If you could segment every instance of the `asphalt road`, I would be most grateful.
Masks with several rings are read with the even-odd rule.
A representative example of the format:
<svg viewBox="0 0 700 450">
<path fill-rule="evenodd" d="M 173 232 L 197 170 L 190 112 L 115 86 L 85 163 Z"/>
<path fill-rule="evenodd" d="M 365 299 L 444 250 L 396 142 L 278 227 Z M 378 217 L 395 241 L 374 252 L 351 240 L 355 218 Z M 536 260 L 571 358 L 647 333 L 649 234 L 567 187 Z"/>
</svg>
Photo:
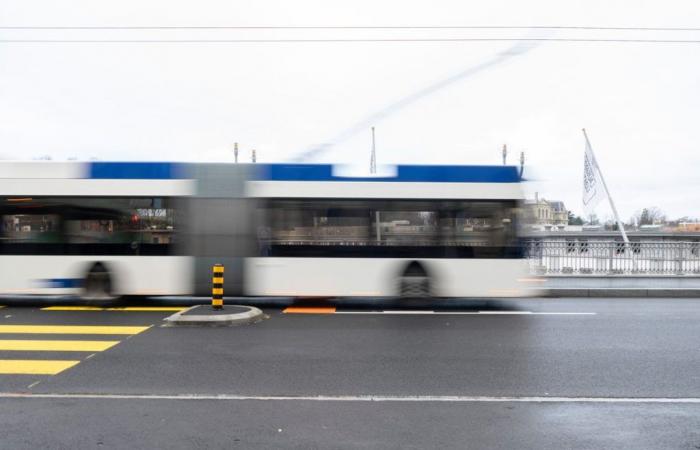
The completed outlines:
<svg viewBox="0 0 700 450">
<path fill-rule="evenodd" d="M 142 447 L 197 448 L 661 448 L 700 449 L 700 299 L 618 299 L 555 299 L 406 305 L 344 302 L 332 309 L 284 311 L 284 307 L 265 307 L 269 318 L 257 324 L 231 328 L 162 328 L 162 319 L 174 311 L 110 310 L 45 310 L 38 306 L 24 307 L 15 302 L 0 310 L 0 373 L 0 430 L 0 448 L 138 448 Z"/>
</svg>

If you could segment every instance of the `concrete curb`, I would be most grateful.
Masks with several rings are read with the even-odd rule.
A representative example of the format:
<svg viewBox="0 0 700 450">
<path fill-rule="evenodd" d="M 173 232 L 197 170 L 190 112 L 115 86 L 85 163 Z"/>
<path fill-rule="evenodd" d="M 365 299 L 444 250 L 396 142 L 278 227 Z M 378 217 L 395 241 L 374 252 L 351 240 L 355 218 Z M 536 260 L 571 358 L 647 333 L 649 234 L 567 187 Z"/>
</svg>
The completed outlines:
<svg viewBox="0 0 700 450">
<path fill-rule="evenodd" d="M 700 298 L 700 289 L 670 288 L 643 289 L 637 288 L 602 288 L 598 289 L 576 288 L 553 288 L 551 289 L 544 289 L 541 291 L 544 297 L 624 297 L 628 298 L 635 297 L 646 297 L 659 298 L 663 297 L 672 298 Z"/>
<path fill-rule="evenodd" d="M 184 310 L 174 314 L 164 319 L 166 326 L 234 326 L 252 324 L 263 320 L 267 317 L 260 309 L 250 306 L 235 305 L 246 310 L 245 312 L 229 314 L 207 315 L 208 314 L 184 315 L 189 311 L 203 305 L 195 305 Z"/>
</svg>

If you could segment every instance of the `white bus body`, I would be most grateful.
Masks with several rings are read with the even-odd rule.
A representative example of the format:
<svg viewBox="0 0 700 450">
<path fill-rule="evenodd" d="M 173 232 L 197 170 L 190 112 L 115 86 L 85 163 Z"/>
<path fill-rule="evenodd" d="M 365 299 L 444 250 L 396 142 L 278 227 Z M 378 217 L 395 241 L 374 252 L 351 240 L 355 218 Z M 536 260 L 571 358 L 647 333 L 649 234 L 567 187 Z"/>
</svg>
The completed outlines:
<svg viewBox="0 0 700 450">
<path fill-rule="evenodd" d="M 2 251 L 10 245 L 0 242 L 0 292 L 4 294 L 79 295 L 83 289 L 83 280 L 93 264 L 100 263 L 109 268 L 112 279 L 112 294 L 116 296 L 184 295 L 192 293 L 192 262 L 190 257 L 170 255 L 165 256 L 97 254 L 67 254 L 63 251 L 58 254 L 12 254 L 25 252 Z M 172 198 L 193 195 L 195 187 L 194 180 L 171 178 L 164 174 L 158 178 L 141 179 L 123 177 L 135 168 L 147 172 L 148 163 L 136 164 L 127 164 L 34 161 L 30 162 L 0 162 L 0 195 L 5 207 L 26 204 L 28 213 L 32 214 L 34 199 L 68 198 L 73 199 L 106 198 Z M 109 169 L 111 165 L 115 175 L 124 178 L 109 178 L 109 173 L 96 173 L 95 168 Z"/>
<path fill-rule="evenodd" d="M 430 289 L 421 293 L 439 297 L 509 297 L 526 295 L 522 281 L 527 276 L 525 261 L 518 252 L 512 213 L 522 198 L 517 170 L 511 167 L 449 166 L 398 166 L 394 174 L 385 177 L 352 178 L 336 175 L 331 165 L 278 165 L 75 162 L 0 162 L 0 294 L 85 295 L 88 286 L 107 275 L 111 296 L 207 295 L 210 287 L 210 266 L 218 262 L 226 264 L 226 294 L 264 296 L 394 296 L 403 294 L 406 283 L 424 280 Z"/>
<path fill-rule="evenodd" d="M 523 281 L 527 276 L 527 267 L 521 256 L 492 258 L 462 257 L 430 257 L 435 248 L 415 246 L 408 255 L 379 257 L 372 250 L 358 251 L 358 255 L 340 257 L 338 250 L 346 250 L 347 244 L 340 242 L 335 250 L 328 251 L 330 257 L 319 256 L 305 257 L 302 252 L 280 257 L 273 255 L 247 258 L 245 268 L 245 285 L 249 295 L 298 296 L 399 296 L 402 274 L 408 264 L 417 263 L 428 273 L 430 280 L 429 295 L 437 297 L 511 297 L 527 295 Z M 402 202 L 418 201 L 432 211 L 432 205 L 453 201 L 473 201 L 496 205 L 511 204 L 513 208 L 523 199 L 518 174 L 513 167 L 399 166 L 393 176 L 373 178 L 349 178 L 336 175 L 331 166 L 281 166 L 274 167 L 258 180 L 248 183 L 248 196 L 266 202 L 276 199 L 299 200 L 298 208 L 310 207 L 325 200 L 338 207 L 346 200 L 367 208 L 378 201 L 390 210 L 401 207 Z M 355 249 L 361 249 L 373 246 L 373 242 L 362 242 Z M 406 220 L 399 220 L 395 223 L 406 224 Z M 368 226 L 370 233 L 376 224 Z M 304 243 L 291 243 L 303 247 Z"/>
</svg>

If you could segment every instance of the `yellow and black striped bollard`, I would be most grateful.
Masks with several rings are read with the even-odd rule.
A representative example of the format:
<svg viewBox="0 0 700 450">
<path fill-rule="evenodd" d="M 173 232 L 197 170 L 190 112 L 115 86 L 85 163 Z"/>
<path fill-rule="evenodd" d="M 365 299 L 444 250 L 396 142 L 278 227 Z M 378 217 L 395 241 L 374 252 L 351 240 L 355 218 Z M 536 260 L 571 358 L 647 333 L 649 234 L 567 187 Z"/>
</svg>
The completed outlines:
<svg viewBox="0 0 700 450">
<path fill-rule="evenodd" d="M 216 264 L 213 266 L 212 293 L 212 308 L 217 310 L 223 308 L 223 299 L 224 267 L 222 264 Z"/>
</svg>

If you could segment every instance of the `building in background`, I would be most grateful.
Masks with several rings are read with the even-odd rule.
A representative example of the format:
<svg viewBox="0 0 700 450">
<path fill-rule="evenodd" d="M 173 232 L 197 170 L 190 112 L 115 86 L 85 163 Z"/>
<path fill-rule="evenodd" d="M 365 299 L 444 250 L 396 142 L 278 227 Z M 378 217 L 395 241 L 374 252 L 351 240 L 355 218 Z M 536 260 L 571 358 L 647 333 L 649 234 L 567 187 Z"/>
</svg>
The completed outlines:
<svg viewBox="0 0 700 450">
<path fill-rule="evenodd" d="M 670 231 L 679 232 L 700 232 L 700 222 L 694 221 L 690 222 L 679 222 L 677 226 Z"/>
<path fill-rule="evenodd" d="M 526 200 L 524 207 L 524 222 L 535 229 L 550 231 L 563 230 L 567 228 L 569 219 L 567 210 L 563 202 L 557 200 L 549 201 L 540 197 L 536 192 L 534 200 Z"/>
</svg>

